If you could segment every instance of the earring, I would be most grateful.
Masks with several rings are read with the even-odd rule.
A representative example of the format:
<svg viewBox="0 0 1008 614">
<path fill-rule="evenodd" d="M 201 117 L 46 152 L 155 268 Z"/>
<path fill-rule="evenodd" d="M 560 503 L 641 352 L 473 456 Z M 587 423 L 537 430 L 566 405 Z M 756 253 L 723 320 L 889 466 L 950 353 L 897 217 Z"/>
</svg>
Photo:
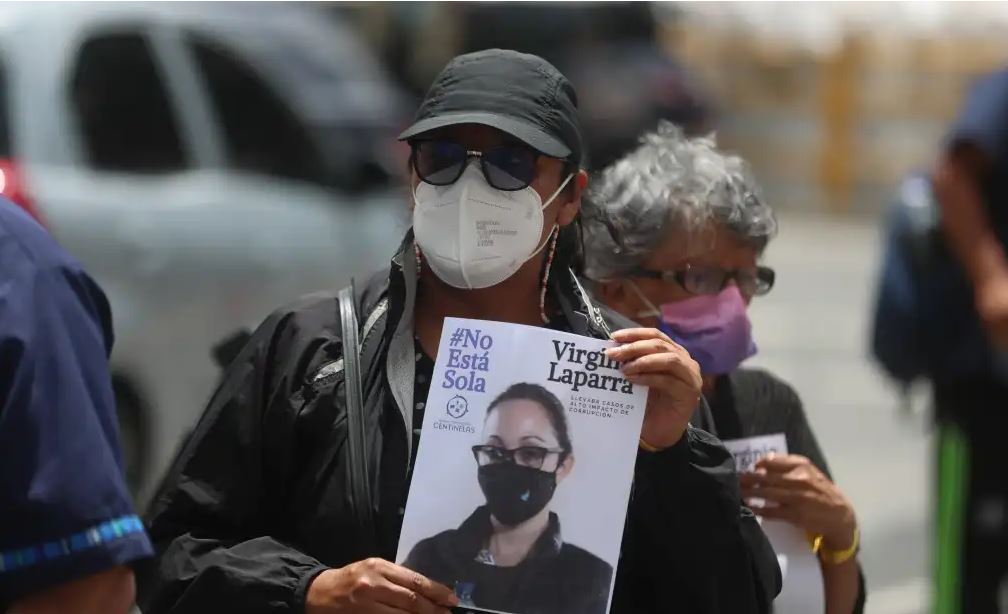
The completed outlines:
<svg viewBox="0 0 1008 614">
<path fill-rule="evenodd" d="M 419 280 L 421 273 L 421 253 L 418 245 L 414 242 L 414 248 L 416 264 L 416 275 Z"/>
<path fill-rule="evenodd" d="M 545 310 L 545 301 L 549 276 L 550 271 L 555 252 L 559 231 L 557 227 L 552 234 L 549 251 L 547 257 L 546 264 L 541 284 L 539 307 L 541 317 L 544 324 L 549 324 L 550 320 L 547 316 Z"/>
</svg>

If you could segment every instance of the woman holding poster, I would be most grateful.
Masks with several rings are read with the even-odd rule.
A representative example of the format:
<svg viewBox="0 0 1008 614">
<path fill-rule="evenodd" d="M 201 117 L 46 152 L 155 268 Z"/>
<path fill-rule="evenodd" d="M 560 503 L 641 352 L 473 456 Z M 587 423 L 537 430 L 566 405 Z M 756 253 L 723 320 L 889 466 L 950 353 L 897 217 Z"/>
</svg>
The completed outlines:
<svg viewBox="0 0 1008 614">
<path fill-rule="evenodd" d="M 430 578 L 456 588 L 462 604 L 502 612 L 557 614 L 605 614 L 613 567 L 597 556 L 562 540 L 561 522 L 548 506 L 558 485 L 574 470 L 575 458 L 564 406 L 556 396 L 540 385 L 518 382 L 496 397 L 487 409 L 482 444 L 472 447 L 478 467 L 478 481 L 487 503 L 473 512 L 458 529 L 443 532 L 416 544 L 403 564 Z"/>
<path fill-rule="evenodd" d="M 789 385 L 765 371 L 739 368 L 741 363 L 756 352 L 746 311 L 749 301 L 771 290 L 775 272 L 756 263 L 777 227 L 772 210 L 763 201 L 744 160 L 718 152 L 712 139 L 688 139 L 671 124 L 662 124 L 656 132 L 643 136 L 640 147 L 600 173 L 586 208 L 586 272 L 601 299 L 617 311 L 646 325 L 655 325 L 686 348 L 699 363 L 719 438 L 730 440 L 783 433 L 790 454 L 758 460 L 755 471 L 740 475 L 744 496 L 764 499 L 769 505 L 755 510 L 765 518 L 783 520 L 811 535 L 819 558 L 827 614 L 859 614 L 864 609 L 865 592 L 857 560 L 859 534 L 853 505 L 831 480 L 825 458 L 807 421 L 799 397 Z"/>
<path fill-rule="evenodd" d="M 415 123 L 400 136 L 411 148 L 408 206 L 414 220 L 386 269 L 357 291 L 359 347 L 344 348 L 336 293 L 315 293 L 275 312 L 259 328 L 229 369 L 150 507 L 148 528 L 158 551 L 154 561 L 138 575 L 139 602 L 145 614 L 227 612 L 263 614 L 442 614 L 460 602 L 460 591 L 394 562 L 421 436 L 427 395 L 446 317 L 513 323 L 616 342 L 605 352 L 632 386 L 648 388 L 637 450 L 636 432 L 625 442 L 635 454 L 633 487 L 611 600 L 613 614 L 678 611 L 696 614 L 765 614 L 780 587 L 780 571 L 770 545 L 751 512 L 743 507 L 731 455 L 716 438 L 688 424 L 702 402 L 700 370 L 682 347 L 654 328 L 641 328 L 613 313 L 599 310 L 571 270 L 578 256 L 580 199 L 586 184 L 576 94 L 565 77 L 540 57 L 498 49 L 463 55 L 451 61 L 436 79 L 418 111 Z M 359 348 L 363 405 L 353 412 L 367 428 L 364 440 L 350 437 L 344 365 Z M 480 355 L 468 370 L 461 366 L 449 386 L 479 390 Z M 363 470 L 350 471 L 350 458 L 363 458 Z M 464 406 L 436 409 L 462 415 Z M 498 539 L 498 555 L 508 556 Z"/>
</svg>

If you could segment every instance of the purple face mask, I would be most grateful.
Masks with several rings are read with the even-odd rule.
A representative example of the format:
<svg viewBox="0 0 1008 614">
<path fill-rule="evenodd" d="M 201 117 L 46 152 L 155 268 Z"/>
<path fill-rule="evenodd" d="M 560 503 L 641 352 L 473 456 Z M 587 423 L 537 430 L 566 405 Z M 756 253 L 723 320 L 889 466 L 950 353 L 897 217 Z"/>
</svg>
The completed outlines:
<svg viewBox="0 0 1008 614">
<path fill-rule="evenodd" d="M 747 306 L 737 286 L 731 284 L 715 295 L 699 295 L 679 302 L 661 304 L 659 328 L 687 350 L 693 359 L 698 362 L 702 373 L 715 375 L 729 373 L 758 351 L 752 338 L 751 324 L 747 316 Z"/>
</svg>

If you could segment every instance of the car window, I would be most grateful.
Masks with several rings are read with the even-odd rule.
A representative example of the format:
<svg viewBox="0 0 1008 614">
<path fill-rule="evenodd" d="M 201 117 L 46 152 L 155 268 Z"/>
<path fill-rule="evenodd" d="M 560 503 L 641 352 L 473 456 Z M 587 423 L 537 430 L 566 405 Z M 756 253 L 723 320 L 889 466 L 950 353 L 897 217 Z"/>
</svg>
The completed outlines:
<svg viewBox="0 0 1008 614">
<path fill-rule="evenodd" d="M 223 46 L 195 33 L 189 33 L 187 39 L 199 70 L 204 78 L 224 136 L 229 163 L 234 168 L 264 174 L 325 184 L 326 180 L 322 159 L 306 128 L 289 107 L 252 66 L 238 58 Z"/>
<path fill-rule="evenodd" d="M 136 32 L 96 35 L 82 44 L 70 84 L 71 105 L 78 121 L 85 154 L 90 165 L 99 170 L 141 172 L 165 172 L 181 170 L 190 165 L 179 134 L 178 124 L 165 85 L 156 65 L 148 40 Z"/>
</svg>

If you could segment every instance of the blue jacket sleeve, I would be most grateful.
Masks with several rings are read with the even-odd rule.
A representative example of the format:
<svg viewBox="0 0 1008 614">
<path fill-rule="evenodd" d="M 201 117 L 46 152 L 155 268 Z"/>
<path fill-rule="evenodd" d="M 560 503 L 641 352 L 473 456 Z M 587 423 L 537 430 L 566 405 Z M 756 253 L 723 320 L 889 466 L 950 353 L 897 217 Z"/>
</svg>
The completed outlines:
<svg viewBox="0 0 1008 614">
<path fill-rule="evenodd" d="M 151 547 L 136 516 L 122 476 L 122 462 L 117 439 L 117 424 L 107 359 L 112 340 L 108 304 L 101 290 L 71 261 L 43 258 L 6 234 L 0 245 L 3 266 L 0 272 L 0 446 L 4 460 L 0 464 L 0 609 L 24 595 L 150 555 Z M 53 244 L 50 253 L 60 253 Z"/>
</svg>

